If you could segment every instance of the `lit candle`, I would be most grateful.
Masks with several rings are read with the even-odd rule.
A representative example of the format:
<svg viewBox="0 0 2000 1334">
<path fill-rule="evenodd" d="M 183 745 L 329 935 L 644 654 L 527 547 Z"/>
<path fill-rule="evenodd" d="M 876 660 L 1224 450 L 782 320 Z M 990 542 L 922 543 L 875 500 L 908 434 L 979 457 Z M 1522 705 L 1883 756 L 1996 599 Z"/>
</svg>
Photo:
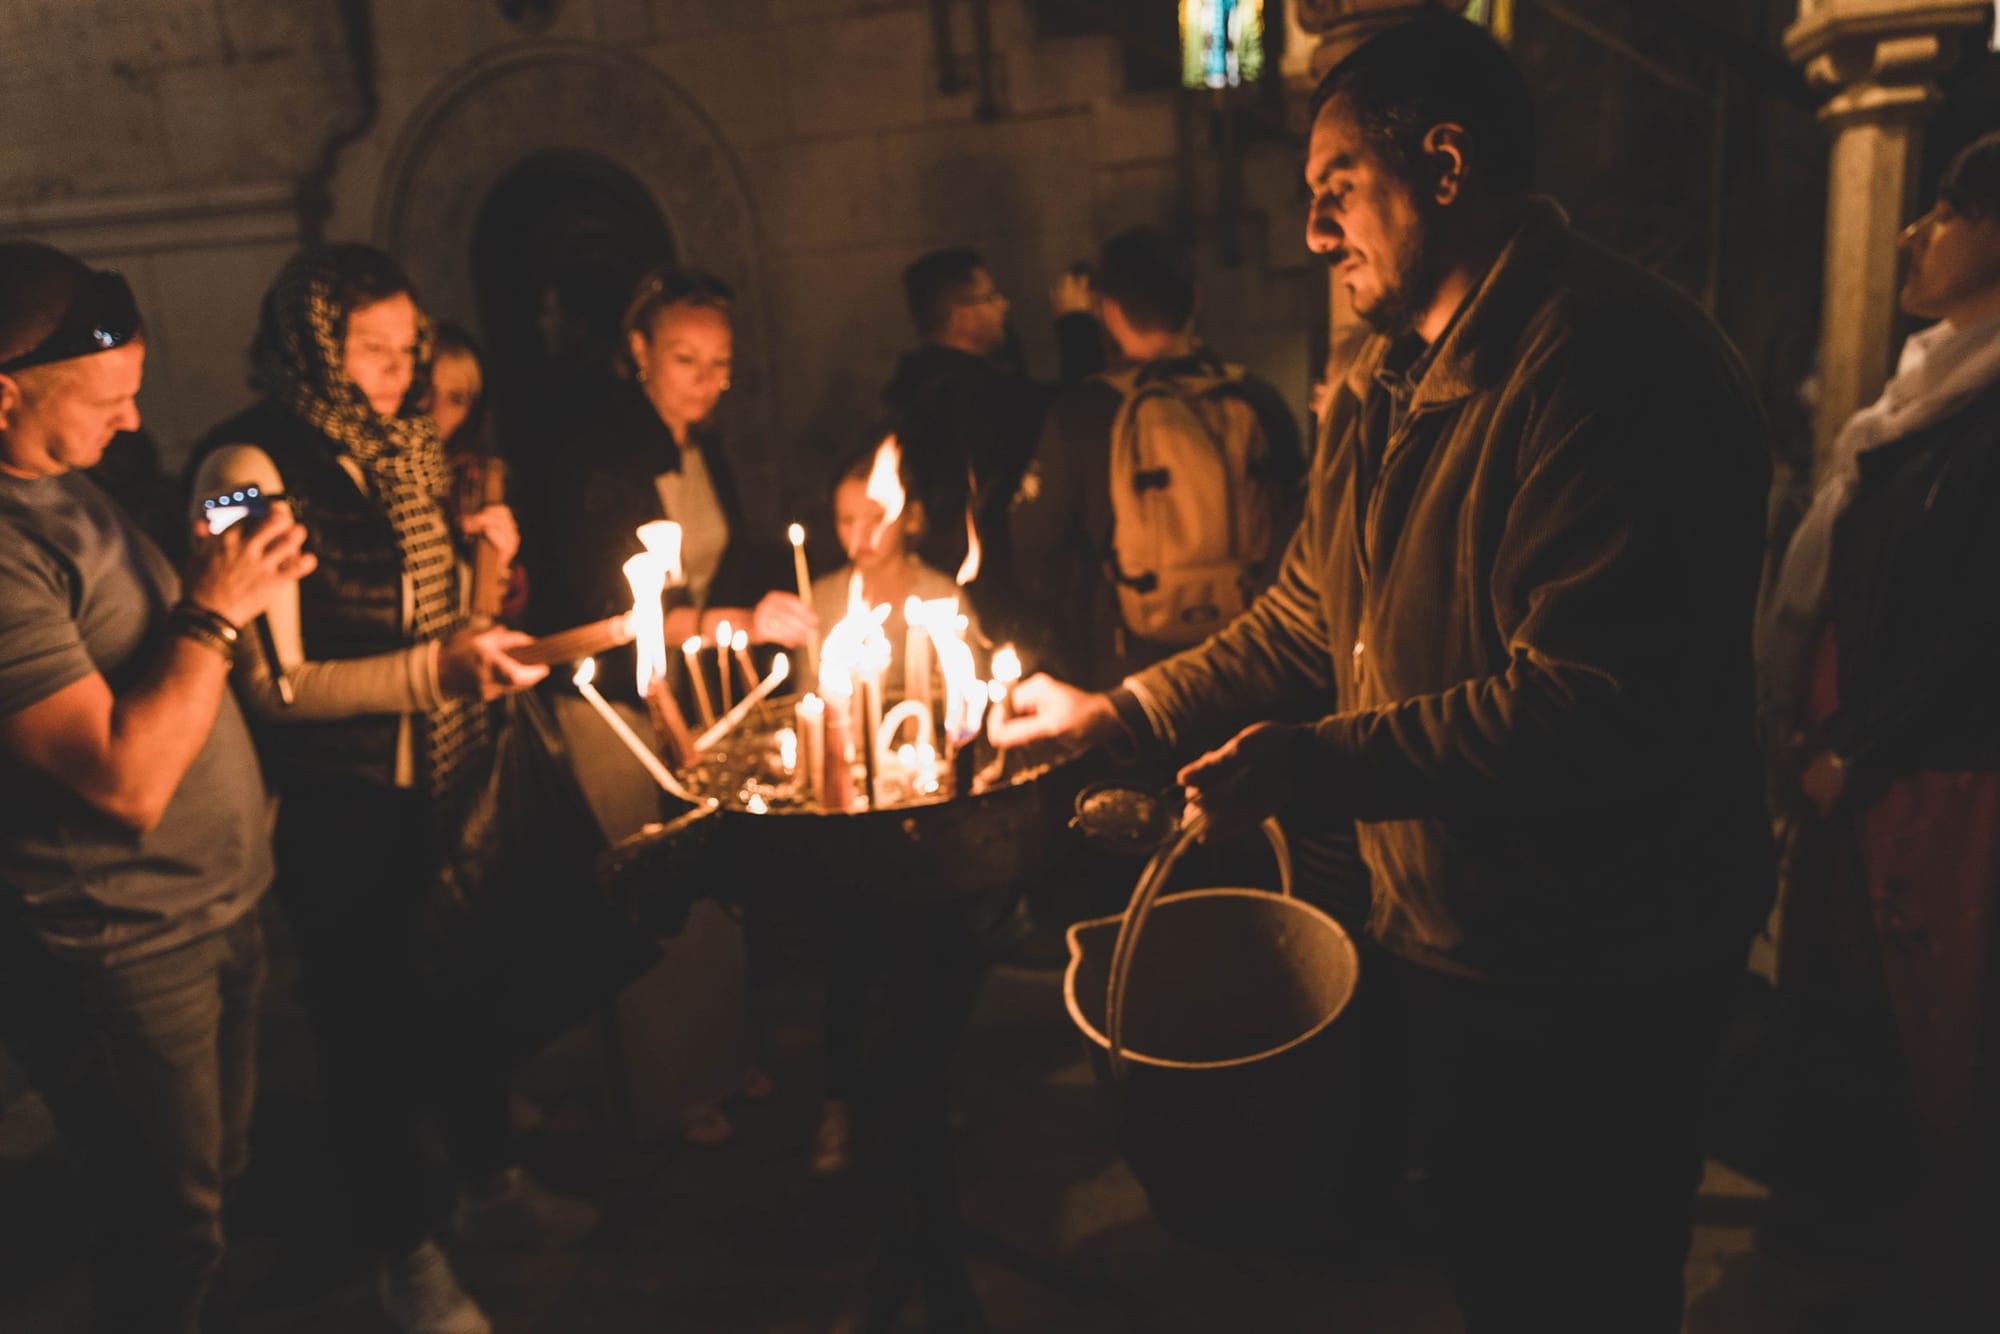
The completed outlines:
<svg viewBox="0 0 2000 1334">
<path fill-rule="evenodd" d="M 789 658 L 780 652 L 774 659 L 771 673 L 753 689 L 734 707 L 695 741 L 696 751 L 707 750 L 736 726 L 789 675 Z"/>
<path fill-rule="evenodd" d="M 911 595 L 905 602 L 905 641 L 903 683 L 905 699 L 920 702 L 928 709 L 932 692 L 932 679 L 929 637 L 924 625 L 924 605 L 921 599 Z"/>
<path fill-rule="evenodd" d="M 746 631 L 739 629 L 733 635 L 730 642 L 731 653 L 746 682 L 755 682 L 759 679 L 753 661 L 748 652 L 748 636 Z"/>
<path fill-rule="evenodd" d="M 654 781 L 664 790 L 678 795 L 675 782 L 658 758 L 640 739 L 594 687 L 595 664 L 593 658 L 585 658 L 572 677 L 576 688 L 645 768 Z"/>
<path fill-rule="evenodd" d="M 994 722 L 1005 722 L 1011 713 L 1013 688 L 1021 679 L 1022 669 L 1020 659 L 1013 645 L 1009 644 L 996 649 L 991 662 L 992 677 L 990 699 L 994 707 Z"/>
<path fill-rule="evenodd" d="M 821 802 L 827 810 L 846 811 L 853 806 L 855 797 L 851 762 L 849 758 L 852 699 L 829 696 L 825 708 Z"/>
<path fill-rule="evenodd" d="M 811 580 L 807 560 L 803 549 L 806 533 L 801 525 L 793 523 L 788 526 L 788 535 L 792 548 L 798 596 L 809 610 L 813 608 L 814 602 L 811 590 Z M 814 682 L 817 678 L 819 642 L 818 632 L 809 633 L 805 645 L 805 680 Z"/>
<path fill-rule="evenodd" d="M 720 707 L 724 715 L 730 711 L 734 692 L 733 683 L 733 670 L 730 660 L 729 651 L 733 636 L 731 624 L 726 618 L 717 624 L 716 637 Z"/>
<path fill-rule="evenodd" d="M 778 750 L 781 770 L 788 776 L 796 773 L 799 755 L 799 733 L 793 728 L 782 728 L 775 734 Z"/>
<path fill-rule="evenodd" d="M 801 741 L 801 757 L 804 765 L 808 790 L 815 805 L 824 806 L 826 802 L 825 735 L 826 704 L 817 694 L 807 693 L 800 698 L 795 709 L 797 731 Z"/>
<path fill-rule="evenodd" d="M 706 685 L 700 655 L 702 642 L 699 636 L 692 636 L 682 642 L 682 651 L 698 707 L 705 727 L 714 725 L 715 716 Z"/>
</svg>

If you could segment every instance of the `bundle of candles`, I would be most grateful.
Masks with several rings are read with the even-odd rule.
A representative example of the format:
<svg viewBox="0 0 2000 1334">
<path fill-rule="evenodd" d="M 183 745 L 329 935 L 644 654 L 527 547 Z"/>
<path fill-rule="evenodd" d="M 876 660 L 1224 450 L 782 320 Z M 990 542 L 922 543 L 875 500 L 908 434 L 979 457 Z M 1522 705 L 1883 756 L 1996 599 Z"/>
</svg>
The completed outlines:
<svg viewBox="0 0 2000 1334">
<path fill-rule="evenodd" d="M 574 679 L 578 689 L 662 786 L 684 797 L 689 786 L 739 795 L 752 812 L 781 806 L 831 812 L 872 809 L 970 794 L 992 776 L 980 770 L 977 747 L 988 709 L 1004 710 L 1022 667 L 1011 645 L 995 651 L 983 680 L 958 598 L 906 600 L 902 699 L 891 704 L 884 695 L 894 652 L 884 629 L 891 607 L 867 604 L 858 570 L 850 580 L 846 615 L 803 648 L 802 690 L 786 713 L 766 700 L 793 675 L 789 657 L 780 652 L 760 680 L 744 629 L 720 623 L 712 642 L 696 635 L 679 645 L 703 732 L 693 736 L 668 681 L 662 594 L 679 576 L 679 529 L 672 524 L 651 524 L 639 534 L 646 548 L 625 565 L 635 602 L 622 627 L 638 650 L 637 682 L 668 764 L 635 734 L 593 688 L 594 663 L 585 658 Z M 883 525 L 896 522 L 904 503 L 894 438 L 880 445 L 868 489 L 884 510 Z M 801 526 L 789 526 L 800 598 L 812 604 Z M 714 770 L 710 781 L 683 783 L 672 771 Z M 959 583 L 977 572 L 976 538 Z M 592 627 L 565 633 L 579 643 Z M 717 692 L 708 690 L 712 660 Z M 734 733 L 742 744 L 721 746 Z M 754 714 L 759 725 L 741 727 Z"/>
</svg>

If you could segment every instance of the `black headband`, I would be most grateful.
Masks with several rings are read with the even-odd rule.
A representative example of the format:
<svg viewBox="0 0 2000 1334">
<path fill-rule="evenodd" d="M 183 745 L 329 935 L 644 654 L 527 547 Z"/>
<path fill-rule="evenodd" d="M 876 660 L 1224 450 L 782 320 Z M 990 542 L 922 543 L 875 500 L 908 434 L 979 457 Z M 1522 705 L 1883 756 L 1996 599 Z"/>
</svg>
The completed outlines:
<svg viewBox="0 0 2000 1334">
<path fill-rule="evenodd" d="M 0 365 L 0 373 L 9 373 L 107 351 L 131 341 L 141 330 L 141 321 L 134 297 L 125 279 L 115 271 L 94 271 L 83 280 L 70 304 L 52 331 L 30 350 Z"/>
</svg>

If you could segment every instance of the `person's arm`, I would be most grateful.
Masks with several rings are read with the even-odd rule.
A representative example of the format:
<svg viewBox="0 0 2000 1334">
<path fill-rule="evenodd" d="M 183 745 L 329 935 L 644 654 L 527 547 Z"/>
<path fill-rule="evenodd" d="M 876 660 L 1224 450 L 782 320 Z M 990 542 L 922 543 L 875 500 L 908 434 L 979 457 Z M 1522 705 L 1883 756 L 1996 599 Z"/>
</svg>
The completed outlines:
<svg viewBox="0 0 2000 1334">
<path fill-rule="evenodd" d="M 1011 718 L 990 728 L 994 742 L 1004 748 L 1051 739 L 1081 746 L 1129 744 L 1144 753 L 1189 753 L 1220 740 L 1242 726 L 1274 718 L 1295 720 L 1324 714 L 1336 694 L 1317 586 L 1324 560 L 1327 479 L 1317 473 L 1307 515 L 1286 551 L 1278 579 L 1226 628 L 1204 642 L 1128 678 L 1117 690 L 1091 695 L 1040 673 L 1017 687 Z"/>
<path fill-rule="evenodd" d="M 5 646 L 0 672 L 0 698 L 22 701 L 0 717 L 0 749 L 13 764 L 59 784 L 102 813 L 142 835 L 158 824 L 212 728 L 227 681 L 231 658 L 215 632 L 167 635 L 133 686 L 116 695 L 89 657 L 70 615 L 67 593 L 48 570 L 11 564 L 0 569 L 0 640 Z M 243 523 L 218 536 L 197 535 L 186 580 L 186 604 L 241 628 L 259 614 L 275 592 L 311 570 L 315 558 L 303 553 L 304 530 L 282 513 L 259 524 Z M 56 687 L 43 693 L 21 683 L 31 677 Z"/>
<path fill-rule="evenodd" d="M 283 701 L 261 652 L 248 634 L 237 648 L 238 679 L 246 706 L 264 720 L 284 722 L 323 721 L 372 714 L 423 712 L 438 707 L 443 698 L 438 671 L 439 643 L 431 642 L 364 658 L 328 661 L 305 658 L 297 584 L 278 590 L 266 612 L 280 662 L 292 687 L 292 703 Z M 195 477 L 195 496 L 212 495 L 255 484 L 267 495 L 283 495 L 285 481 L 266 451 L 251 444 L 229 444 L 205 455 Z"/>
</svg>

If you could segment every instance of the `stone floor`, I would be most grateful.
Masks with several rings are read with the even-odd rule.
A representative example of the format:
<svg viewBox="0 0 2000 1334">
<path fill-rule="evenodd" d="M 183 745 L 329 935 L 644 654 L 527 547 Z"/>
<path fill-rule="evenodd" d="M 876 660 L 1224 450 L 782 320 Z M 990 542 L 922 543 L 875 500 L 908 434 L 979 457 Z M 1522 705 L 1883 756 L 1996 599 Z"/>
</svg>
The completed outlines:
<svg viewBox="0 0 2000 1334">
<path fill-rule="evenodd" d="M 733 1108 L 740 1136 L 723 1149 L 621 1142 L 602 1127 L 603 1062 L 594 1031 L 571 1034 L 524 1071 L 521 1085 L 551 1110 L 525 1151 L 542 1179 L 602 1204 L 607 1222 L 583 1250 L 557 1255 L 457 1254 L 464 1278 L 506 1334 L 619 1334 L 662 1331 L 794 1334 L 832 1329 L 853 1306 L 869 1261 L 867 1235 L 841 1191 L 805 1189 L 807 1144 L 816 1111 L 817 991 L 810 975 L 795 970 L 759 985 L 755 1003 L 778 1093 L 768 1101 Z M 962 1192 L 969 1224 L 992 1240 L 971 1263 L 975 1285 L 994 1330 L 1063 1334 L 1223 1331 L 1445 1334 L 1460 1328 L 1439 1275 L 1416 1263 L 1364 1277 L 1214 1256 L 1177 1243 L 1149 1218 L 1142 1192 L 1112 1151 L 1106 1110 L 1062 1008 L 1059 975 L 1050 967 L 1005 966 L 991 978 L 960 1062 Z M 373 1334 L 384 1329 L 358 1261 L 339 1243 L 302 1021 L 282 957 L 273 982 L 254 1173 L 245 1190 L 229 1274 L 249 1334 Z M 66 1187 L 65 1165 L 39 1101 L 16 1093 L 0 1126 L 0 1331 L 36 1334 L 83 1329 L 82 1220 Z M 1751 1334 L 1891 1325 L 1802 1322 L 1802 1313 L 1840 1297 L 1840 1287 L 1761 1259 L 1749 1244 L 1761 1197 L 1756 1187 L 1715 1166 L 1703 1193 L 1700 1228 L 1689 1266 L 1689 1334 Z M 1561 1283 L 1563 1256 L 1549 1255 L 1550 1283 Z"/>
</svg>

